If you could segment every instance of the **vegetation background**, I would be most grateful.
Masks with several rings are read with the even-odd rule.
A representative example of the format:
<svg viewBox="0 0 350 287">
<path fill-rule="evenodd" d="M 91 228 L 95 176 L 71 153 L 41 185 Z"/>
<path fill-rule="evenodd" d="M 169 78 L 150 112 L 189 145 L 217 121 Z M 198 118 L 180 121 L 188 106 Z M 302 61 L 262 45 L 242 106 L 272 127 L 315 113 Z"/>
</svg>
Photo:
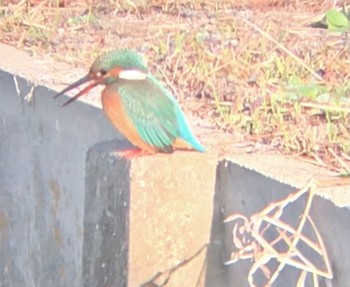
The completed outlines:
<svg viewBox="0 0 350 287">
<path fill-rule="evenodd" d="M 346 26 L 341 32 L 332 32 L 325 16 L 330 9 L 336 9 L 348 18 L 349 6 L 344 1 L 262 0 L 215 1 L 211 0 L 138 0 L 132 1 L 104 0 L 100 1 L 64 0 L 20 0 L 14 1 L 0 1 L 0 41 L 28 51 L 32 54 L 44 57 L 48 55 L 73 66 L 82 66 L 87 68 L 99 53 L 110 48 L 127 47 L 140 51 L 148 58 L 150 68 L 172 91 L 187 112 L 205 119 L 210 127 L 232 132 L 232 144 L 244 145 L 249 152 L 265 147 L 307 160 L 342 174 L 350 173 L 350 44 Z"/>
</svg>

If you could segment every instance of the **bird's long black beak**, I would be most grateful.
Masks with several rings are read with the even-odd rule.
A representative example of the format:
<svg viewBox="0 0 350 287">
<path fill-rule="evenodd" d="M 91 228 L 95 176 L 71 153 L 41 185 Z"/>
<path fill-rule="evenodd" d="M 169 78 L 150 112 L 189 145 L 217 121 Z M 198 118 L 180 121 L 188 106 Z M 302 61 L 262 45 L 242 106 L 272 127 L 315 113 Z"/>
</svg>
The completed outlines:
<svg viewBox="0 0 350 287">
<path fill-rule="evenodd" d="M 91 79 L 88 75 L 84 77 L 70 85 L 66 88 L 54 96 L 54 98 L 56 98 L 64 94 L 69 91 L 82 85 L 91 81 L 91 83 L 86 87 L 82 90 L 76 95 L 63 104 L 62 107 L 66 106 L 72 102 L 76 100 L 80 97 L 85 94 L 100 83 L 100 81 L 99 80 Z"/>
</svg>

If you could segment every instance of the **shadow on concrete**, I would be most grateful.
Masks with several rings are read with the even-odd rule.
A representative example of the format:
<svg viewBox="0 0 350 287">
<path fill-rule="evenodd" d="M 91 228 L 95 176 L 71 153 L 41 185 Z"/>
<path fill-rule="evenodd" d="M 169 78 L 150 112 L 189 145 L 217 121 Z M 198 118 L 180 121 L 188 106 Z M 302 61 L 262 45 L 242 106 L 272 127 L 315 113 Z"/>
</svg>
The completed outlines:
<svg viewBox="0 0 350 287">
<path fill-rule="evenodd" d="M 246 169 L 229 161 L 222 161 L 218 166 L 216 187 L 214 201 L 214 210 L 212 224 L 211 237 L 207 253 L 207 260 L 208 266 L 206 275 L 205 286 L 212 287 L 228 286 L 233 287 L 248 287 L 248 273 L 253 263 L 251 259 L 239 261 L 227 266 L 223 263 L 228 261 L 233 250 L 232 237 L 233 224 L 227 223 L 223 224 L 223 220 L 233 213 L 239 213 L 248 217 L 262 210 L 272 202 L 284 199 L 290 192 L 294 192 L 295 188 L 278 182 L 251 170 Z M 350 286 L 350 276 L 346 270 L 350 263 L 350 257 L 344 254 L 349 254 L 348 239 L 350 235 L 350 229 L 344 230 L 344 226 L 350 221 L 350 210 L 337 208 L 329 201 L 315 196 L 312 203 L 310 214 L 324 241 L 333 268 L 334 276 L 332 283 L 327 279 L 319 276 L 319 286 Z M 305 209 L 306 200 L 302 197 L 297 201 L 291 204 L 284 210 L 282 219 L 291 226 L 295 226 L 300 221 L 300 212 Z M 280 273 L 273 286 L 295 287 L 300 273 L 296 268 L 287 266 Z M 322 264 L 319 257 L 304 246 L 300 246 L 302 253 L 306 258 L 310 259 L 318 265 Z M 256 286 L 264 286 L 265 279 L 262 272 L 258 272 L 253 276 Z M 306 225 L 303 234 L 315 238 L 310 226 Z M 272 270 L 276 270 L 277 266 L 276 260 L 271 260 L 268 265 Z M 266 239 L 270 240 L 276 235 L 272 230 L 268 230 Z M 305 286 L 314 286 L 310 274 L 306 281 Z M 278 245 L 277 248 L 282 254 L 285 246 Z"/>
<path fill-rule="evenodd" d="M 84 210 L 86 153 L 90 147 L 102 140 L 110 140 L 119 136 L 100 109 L 77 101 L 64 109 L 60 107 L 61 102 L 53 99 L 55 92 L 43 86 L 36 86 L 22 78 L 0 70 L 1 103 L 0 108 L 0 255 L 0 286 L 45 286 L 60 287 L 67 286 L 82 287 L 82 254 Z"/>
<path fill-rule="evenodd" d="M 116 152 L 132 147 L 130 144 L 124 141 L 109 141 L 95 145 L 87 152 L 86 167 L 86 189 L 84 223 L 83 264 L 83 276 L 84 286 L 119 287 L 127 286 L 128 262 L 129 216 L 130 196 L 130 162 L 117 156 Z M 117 281 L 119 285 L 115 285 Z"/>
</svg>

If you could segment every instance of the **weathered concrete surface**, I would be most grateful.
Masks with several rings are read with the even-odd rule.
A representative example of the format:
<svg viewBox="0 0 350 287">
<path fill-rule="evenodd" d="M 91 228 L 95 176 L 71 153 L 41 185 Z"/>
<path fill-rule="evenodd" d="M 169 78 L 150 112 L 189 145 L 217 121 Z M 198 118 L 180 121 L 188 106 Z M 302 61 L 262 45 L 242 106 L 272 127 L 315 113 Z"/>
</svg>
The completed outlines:
<svg viewBox="0 0 350 287">
<path fill-rule="evenodd" d="M 57 101 L 53 100 L 53 92 L 42 86 L 35 87 L 31 101 L 24 99 L 34 85 L 17 76 L 13 78 L 11 66 L 7 66 L 8 73 L 0 69 L 0 220 L 0 286 L 53 286 L 81 286 L 84 196 L 85 190 L 85 163 L 87 150 L 98 141 L 115 139 L 118 135 L 99 109 L 79 102 L 63 110 Z M 22 60 L 18 66 L 28 68 L 24 65 L 29 57 L 25 53 L 21 53 L 12 48 L 6 47 L 5 54 L 0 46 L 2 58 Z"/>
<path fill-rule="evenodd" d="M 130 187 L 130 166 L 129 162 L 111 155 L 112 151 L 116 149 L 114 144 L 97 144 L 89 150 L 87 157 L 86 176 L 86 188 L 85 207 L 84 230 L 83 259 L 83 286 L 90 287 L 97 286 L 102 287 L 106 286 L 109 287 L 116 286 L 120 287 L 127 286 L 128 273 L 129 227 Z"/>
<path fill-rule="evenodd" d="M 210 153 L 204 154 L 181 152 L 170 158 L 165 155 L 154 158 L 144 157 L 132 162 L 131 171 L 130 217 L 129 266 L 129 287 L 135 287 L 148 281 L 159 272 L 163 272 L 174 267 L 168 286 L 183 286 L 184 282 L 188 286 L 195 286 L 199 281 L 199 286 L 203 286 L 201 279 L 201 272 L 205 266 L 205 252 L 198 253 L 209 241 L 210 236 L 213 200 L 215 187 L 215 174 L 217 163 L 216 157 Z"/>
<path fill-rule="evenodd" d="M 168 286 L 196 286 L 197 282 L 204 287 L 203 277 L 205 270 L 205 248 L 210 239 L 212 209 L 215 181 L 216 157 L 210 154 L 183 152 L 172 155 L 159 155 L 134 159 L 130 162 L 121 159 L 107 146 L 95 146 L 89 153 L 87 171 L 87 183 L 84 252 L 84 268 L 85 286 L 126 286 L 126 277 L 130 287 L 145 286 L 156 286 L 169 278 Z"/>
<path fill-rule="evenodd" d="M 248 217 L 262 210 L 272 202 L 284 199 L 290 192 L 294 192 L 295 188 L 235 163 L 236 159 L 230 161 L 223 160 L 219 165 L 217 172 L 216 190 L 211 240 L 208 252 L 208 270 L 206 280 L 206 286 L 216 287 L 223 286 L 238 286 L 242 287 L 249 286 L 247 279 L 249 269 L 252 265 L 252 260 L 243 260 L 228 266 L 224 266 L 223 262 L 229 261 L 232 250 L 232 231 L 233 225 L 228 223 L 224 224 L 223 220 L 233 213 L 243 214 Z M 321 188 L 313 200 L 310 215 L 318 229 L 326 247 L 333 271 L 334 277 L 331 283 L 326 279 L 320 277 L 320 286 L 350 286 L 350 276 L 348 270 L 350 263 L 350 254 L 348 240 L 350 233 L 350 229 L 346 227 L 350 219 L 350 209 L 339 207 L 330 201 L 324 198 L 324 194 L 330 194 L 329 190 Z M 299 222 L 301 213 L 305 208 L 305 197 L 292 204 L 284 212 L 283 220 L 292 226 Z M 295 268 L 285 267 L 286 272 L 282 272 L 273 286 L 283 286 L 288 287 L 296 286 L 296 280 L 299 275 Z M 324 268 L 320 258 L 302 246 L 306 256 Z M 333 191 L 350 192 L 350 186 L 333 187 Z M 261 274 L 255 277 L 257 286 L 264 286 Z M 310 226 L 306 225 L 304 232 L 311 235 Z M 344 206 L 345 202 L 338 197 L 336 201 Z M 313 286 L 309 277 L 305 286 Z M 278 163 L 274 162 L 275 170 L 279 167 Z M 269 236 L 275 236 L 272 232 Z M 292 168 L 289 172 L 293 172 Z"/>
</svg>

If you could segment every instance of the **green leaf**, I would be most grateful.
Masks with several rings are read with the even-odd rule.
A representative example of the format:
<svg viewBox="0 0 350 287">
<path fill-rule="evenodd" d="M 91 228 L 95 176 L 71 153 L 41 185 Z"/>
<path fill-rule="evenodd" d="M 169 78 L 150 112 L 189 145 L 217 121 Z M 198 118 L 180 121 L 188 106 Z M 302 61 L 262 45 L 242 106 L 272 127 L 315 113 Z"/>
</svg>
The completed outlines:
<svg viewBox="0 0 350 287">
<path fill-rule="evenodd" d="M 329 31 L 342 32 L 344 32 L 348 30 L 349 28 L 349 21 L 347 17 L 341 12 L 334 9 L 331 9 L 326 12 L 326 19 Z"/>
</svg>

